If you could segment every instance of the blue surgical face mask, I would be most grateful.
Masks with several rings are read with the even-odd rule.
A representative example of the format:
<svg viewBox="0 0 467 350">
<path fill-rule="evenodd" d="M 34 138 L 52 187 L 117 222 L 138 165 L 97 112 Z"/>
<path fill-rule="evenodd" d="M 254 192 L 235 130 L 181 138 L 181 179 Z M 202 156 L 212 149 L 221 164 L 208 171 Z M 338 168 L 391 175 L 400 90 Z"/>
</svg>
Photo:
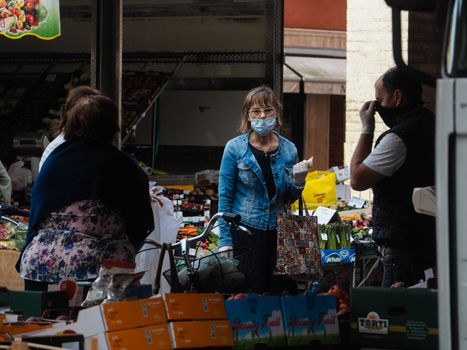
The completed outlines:
<svg viewBox="0 0 467 350">
<path fill-rule="evenodd" d="M 251 119 L 251 126 L 253 130 L 257 133 L 262 136 L 266 136 L 267 135 L 273 131 L 276 124 L 276 119 L 275 115 L 270 117 L 264 118 Z"/>
</svg>

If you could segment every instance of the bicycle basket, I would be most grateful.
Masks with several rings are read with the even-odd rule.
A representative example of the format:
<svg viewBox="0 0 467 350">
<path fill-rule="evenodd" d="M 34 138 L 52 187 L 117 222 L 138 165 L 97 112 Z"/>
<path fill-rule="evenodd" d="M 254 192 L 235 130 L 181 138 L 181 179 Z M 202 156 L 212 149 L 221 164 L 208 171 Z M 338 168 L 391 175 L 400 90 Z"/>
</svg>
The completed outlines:
<svg viewBox="0 0 467 350">
<path fill-rule="evenodd" d="M 209 292 L 232 293 L 245 292 L 248 288 L 245 276 L 238 268 L 239 264 L 238 259 L 224 256 L 219 253 L 214 253 L 200 258 L 193 261 L 193 266 L 195 274 L 190 277 L 189 271 L 184 262 L 180 261 L 177 265 L 178 277 L 182 290 L 189 290 L 193 289 L 199 292 Z M 172 289 L 172 284 L 171 271 L 167 270 L 163 274 Z"/>
</svg>

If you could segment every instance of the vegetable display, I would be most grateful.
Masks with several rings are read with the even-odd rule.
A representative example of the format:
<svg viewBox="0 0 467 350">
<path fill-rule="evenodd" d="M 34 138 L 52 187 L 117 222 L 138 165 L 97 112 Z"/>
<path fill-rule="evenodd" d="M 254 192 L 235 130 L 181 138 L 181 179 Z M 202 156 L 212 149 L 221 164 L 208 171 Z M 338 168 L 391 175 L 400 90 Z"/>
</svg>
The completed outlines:
<svg viewBox="0 0 467 350">
<path fill-rule="evenodd" d="M 320 240 L 319 244 L 321 249 L 327 249 L 332 250 L 346 248 L 350 248 L 351 240 L 352 226 L 347 223 L 343 222 L 344 223 L 333 223 L 319 226 Z"/>
<path fill-rule="evenodd" d="M 4 249 L 21 251 L 24 246 L 28 227 L 26 223 L 20 222 L 16 225 L 10 222 L 0 222 L 0 249 Z"/>
</svg>

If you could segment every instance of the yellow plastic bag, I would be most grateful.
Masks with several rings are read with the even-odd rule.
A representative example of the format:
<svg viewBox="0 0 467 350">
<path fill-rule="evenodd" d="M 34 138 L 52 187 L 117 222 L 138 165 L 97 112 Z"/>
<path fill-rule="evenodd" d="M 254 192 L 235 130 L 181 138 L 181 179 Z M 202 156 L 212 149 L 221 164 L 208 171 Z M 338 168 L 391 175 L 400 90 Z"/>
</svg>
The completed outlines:
<svg viewBox="0 0 467 350">
<path fill-rule="evenodd" d="M 336 175 L 334 172 L 317 170 L 307 173 L 306 182 L 302 195 L 308 209 L 313 210 L 320 206 L 324 206 L 328 207 L 337 204 L 336 193 Z M 298 210 L 298 200 L 292 204 L 292 210 Z"/>
</svg>

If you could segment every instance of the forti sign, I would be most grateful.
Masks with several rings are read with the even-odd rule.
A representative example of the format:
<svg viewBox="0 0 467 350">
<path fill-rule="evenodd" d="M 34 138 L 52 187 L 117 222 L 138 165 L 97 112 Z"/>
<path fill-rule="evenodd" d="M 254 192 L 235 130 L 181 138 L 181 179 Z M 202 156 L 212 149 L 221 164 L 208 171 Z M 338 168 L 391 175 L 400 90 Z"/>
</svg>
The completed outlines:
<svg viewBox="0 0 467 350">
<path fill-rule="evenodd" d="M 381 319 L 376 312 L 369 312 L 365 318 L 361 317 L 358 318 L 358 329 L 360 333 L 383 334 L 388 334 L 389 325 L 389 321 L 386 319 Z"/>
</svg>

